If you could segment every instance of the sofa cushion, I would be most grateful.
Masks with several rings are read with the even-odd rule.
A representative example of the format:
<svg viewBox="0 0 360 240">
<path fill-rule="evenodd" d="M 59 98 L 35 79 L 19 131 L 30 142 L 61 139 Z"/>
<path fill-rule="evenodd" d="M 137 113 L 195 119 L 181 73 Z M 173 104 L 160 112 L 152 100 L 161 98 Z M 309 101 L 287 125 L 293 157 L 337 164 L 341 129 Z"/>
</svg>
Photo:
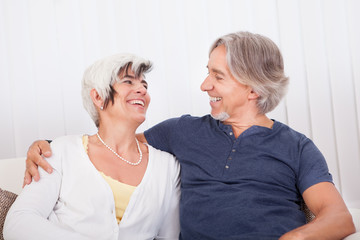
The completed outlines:
<svg viewBox="0 0 360 240">
<path fill-rule="evenodd" d="M 8 211 L 15 200 L 17 196 L 17 194 L 4 190 L 0 188 L 0 240 L 4 240 L 3 236 L 3 232 L 4 222 Z"/>
<path fill-rule="evenodd" d="M 315 217 L 315 216 L 310 210 L 307 206 L 303 200 L 301 203 L 300 209 L 304 212 L 306 218 L 306 222 L 308 223 L 312 221 Z"/>
</svg>

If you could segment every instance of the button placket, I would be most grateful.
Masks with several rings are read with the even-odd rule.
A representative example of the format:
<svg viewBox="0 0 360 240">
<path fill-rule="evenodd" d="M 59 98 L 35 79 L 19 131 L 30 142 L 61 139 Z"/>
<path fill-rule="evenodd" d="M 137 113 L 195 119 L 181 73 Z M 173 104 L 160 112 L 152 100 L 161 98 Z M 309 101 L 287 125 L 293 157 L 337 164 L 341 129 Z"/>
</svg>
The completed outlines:
<svg viewBox="0 0 360 240">
<path fill-rule="evenodd" d="M 236 151 L 235 149 L 235 145 L 237 145 L 238 141 L 235 137 L 234 132 L 233 132 L 231 127 L 229 126 L 225 126 L 223 129 L 224 133 L 226 133 L 228 137 L 232 140 L 232 144 L 233 144 L 231 148 L 227 158 L 226 157 L 226 161 L 224 169 L 226 170 L 230 170 L 231 164 L 232 160 L 233 162 L 233 157 Z"/>
<path fill-rule="evenodd" d="M 235 138 L 232 145 L 230 150 L 229 153 L 229 154 L 226 160 L 225 166 L 225 170 L 230 170 L 230 169 L 233 159 L 235 159 L 236 151 L 237 153 L 236 148 L 236 146 L 238 146 L 240 142 L 240 141 L 239 137 L 237 140 L 233 134 L 234 133 L 230 131 L 229 134 L 230 135 Z"/>
<path fill-rule="evenodd" d="M 235 146 L 234 146 L 237 142 L 236 140 L 233 144 L 233 145 L 227 158 L 226 165 L 225 164 L 225 169 L 227 170 L 229 169 L 231 165 L 230 165 L 232 160 L 233 160 L 234 155 L 236 152 Z"/>
</svg>

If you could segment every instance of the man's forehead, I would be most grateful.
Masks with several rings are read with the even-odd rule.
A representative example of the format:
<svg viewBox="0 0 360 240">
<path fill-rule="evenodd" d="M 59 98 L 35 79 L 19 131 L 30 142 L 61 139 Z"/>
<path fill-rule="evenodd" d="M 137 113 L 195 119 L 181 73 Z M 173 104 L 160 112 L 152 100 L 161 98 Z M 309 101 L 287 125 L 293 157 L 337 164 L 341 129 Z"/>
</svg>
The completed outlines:
<svg viewBox="0 0 360 240">
<path fill-rule="evenodd" d="M 219 74 L 223 74 L 224 75 L 228 73 L 230 73 L 228 66 L 226 62 L 223 62 L 219 63 L 219 61 L 213 61 L 212 63 L 210 60 L 207 66 L 208 70 L 215 73 Z"/>
</svg>

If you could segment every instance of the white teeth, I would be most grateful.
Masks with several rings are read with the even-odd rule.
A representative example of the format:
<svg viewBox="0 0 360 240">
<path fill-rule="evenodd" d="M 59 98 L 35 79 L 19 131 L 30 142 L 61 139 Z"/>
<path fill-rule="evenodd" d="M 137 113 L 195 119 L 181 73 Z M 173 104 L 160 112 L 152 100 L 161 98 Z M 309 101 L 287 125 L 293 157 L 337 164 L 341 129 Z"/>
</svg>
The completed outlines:
<svg viewBox="0 0 360 240">
<path fill-rule="evenodd" d="M 219 97 L 209 97 L 210 101 L 212 102 L 216 102 L 221 100 L 223 98 Z"/>
<path fill-rule="evenodd" d="M 145 103 L 143 101 L 139 100 L 134 100 L 129 102 L 131 103 L 129 104 L 134 104 L 132 105 L 138 104 L 144 107 Z"/>
</svg>

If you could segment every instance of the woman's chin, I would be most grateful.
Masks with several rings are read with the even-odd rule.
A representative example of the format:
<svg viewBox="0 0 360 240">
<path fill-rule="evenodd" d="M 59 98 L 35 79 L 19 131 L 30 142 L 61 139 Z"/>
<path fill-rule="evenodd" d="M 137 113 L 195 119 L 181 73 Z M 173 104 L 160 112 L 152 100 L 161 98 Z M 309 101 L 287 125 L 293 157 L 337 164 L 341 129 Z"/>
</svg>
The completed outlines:
<svg viewBox="0 0 360 240">
<path fill-rule="evenodd" d="M 146 118 L 145 115 L 144 117 L 140 117 L 135 119 L 135 120 L 140 126 L 144 121 L 145 123 Z"/>
</svg>

